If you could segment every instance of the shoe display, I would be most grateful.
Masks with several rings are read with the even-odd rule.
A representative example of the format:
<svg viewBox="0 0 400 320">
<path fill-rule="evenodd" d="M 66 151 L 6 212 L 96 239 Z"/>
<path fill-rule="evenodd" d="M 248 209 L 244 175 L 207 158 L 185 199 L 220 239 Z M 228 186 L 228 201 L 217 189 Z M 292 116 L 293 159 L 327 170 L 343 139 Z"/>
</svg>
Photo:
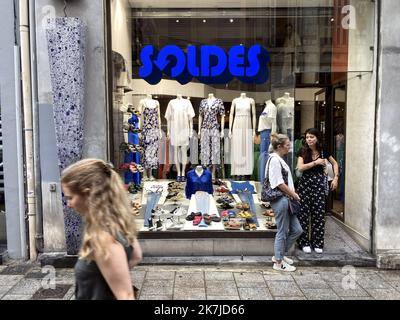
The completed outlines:
<svg viewBox="0 0 400 320">
<path fill-rule="evenodd" d="M 292 272 L 296 271 L 296 267 L 290 265 L 284 261 L 282 261 L 282 263 L 280 265 L 276 263 L 273 264 L 273 269 L 279 271 Z"/>
<path fill-rule="evenodd" d="M 302 248 L 303 252 L 307 253 L 311 253 L 312 251 L 310 246 L 306 246 Z"/>
</svg>

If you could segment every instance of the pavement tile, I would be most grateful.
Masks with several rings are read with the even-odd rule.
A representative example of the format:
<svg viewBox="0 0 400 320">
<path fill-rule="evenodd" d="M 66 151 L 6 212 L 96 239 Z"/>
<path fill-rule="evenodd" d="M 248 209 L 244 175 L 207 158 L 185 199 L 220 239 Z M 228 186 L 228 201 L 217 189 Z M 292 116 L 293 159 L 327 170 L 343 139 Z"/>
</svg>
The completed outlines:
<svg viewBox="0 0 400 320">
<path fill-rule="evenodd" d="M 0 298 L 7 294 L 11 289 L 14 286 L 0 286 Z"/>
<path fill-rule="evenodd" d="M 239 296 L 237 295 L 228 296 L 222 295 L 218 296 L 218 295 L 215 296 L 211 295 L 207 295 L 207 300 L 240 300 Z"/>
<path fill-rule="evenodd" d="M 308 300 L 338 300 L 340 299 L 338 295 L 331 289 L 303 289 L 304 294 Z"/>
<path fill-rule="evenodd" d="M 303 296 L 298 296 L 296 297 L 274 297 L 274 300 L 308 300 Z"/>
<path fill-rule="evenodd" d="M 56 289 L 46 289 L 42 288 L 36 291 L 32 297 L 32 300 L 37 300 L 58 299 L 63 299 L 71 287 L 71 285 L 59 285 L 54 288 Z"/>
<path fill-rule="evenodd" d="M 175 277 L 175 271 L 148 271 L 146 274 L 146 281 L 147 279 L 156 280 L 173 280 Z"/>
<path fill-rule="evenodd" d="M 339 272 L 330 271 L 327 271 L 319 273 L 320 276 L 323 280 L 331 282 L 338 282 L 343 280 L 346 275 L 346 274 Z"/>
<path fill-rule="evenodd" d="M 74 297 L 75 291 L 75 286 L 72 286 L 67 292 L 64 297 L 63 300 L 71 300 L 72 298 L 76 298 Z"/>
<path fill-rule="evenodd" d="M 17 265 L 12 265 L 8 266 L 2 270 L 1 271 L 0 273 L 3 275 L 24 275 L 30 272 L 35 266 L 31 264 L 15 264 Z"/>
<path fill-rule="evenodd" d="M 220 271 L 222 272 L 214 272 L 210 271 L 212 272 L 205 272 L 205 279 L 208 280 L 234 280 L 234 277 L 232 272 Z"/>
<path fill-rule="evenodd" d="M 33 295 L 7 295 L 3 296 L 1 300 L 30 300 L 32 296 Z"/>
<path fill-rule="evenodd" d="M 376 300 L 370 296 L 368 297 L 341 297 L 342 300 Z"/>
<path fill-rule="evenodd" d="M 137 288 L 141 289 L 142 286 L 144 281 L 146 272 L 144 271 L 133 271 L 131 272 L 130 273 L 132 282 Z"/>
<path fill-rule="evenodd" d="M 400 300 L 400 292 L 394 289 L 366 289 L 366 290 L 374 299 L 379 300 Z"/>
<path fill-rule="evenodd" d="M 293 279 L 291 275 L 290 274 L 286 274 L 275 271 L 276 272 L 268 273 L 264 273 L 263 276 L 266 281 L 293 281 Z"/>
<path fill-rule="evenodd" d="M 205 285 L 204 274 L 203 272 L 181 272 L 181 271 L 176 273 L 175 280 L 175 288 L 178 287 L 183 287 L 200 288 L 204 288 Z"/>
<path fill-rule="evenodd" d="M 17 283 L 9 292 L 10 295 L 32 295 L 41 288 L 42 288 L 42 281 L 37 279 L 23 279 Z"/>
<path fill-rule="evenodd" d="M 392 289 L 392 287 L 376 274 L 369 274 L 371 275 L 357 276 L 355 279 L 359 285 L 365 289 Z"/>
<path fill-rule="evenodd" d="M 238 288 L 239 294 L 241 300 L 273 300 L 273 298 L 269 291 L 266 287 L 262 288 L 261 287 L 257 288 L 258 287 L 251 288 L 247 288 L 241 287 L 243 288 Z"/>
<path fill-rule="evenodd" d="M 383 280 L 388 281 L 391 283 L 393 282 L 391 281 L 399 281 L 400 283 L 400 271 L 396 270 L 390 271 L 387 270 L 379 272 L 379 275 Z"/>
<path fill-rule="evenodd" d="M 400 292 L 400 281 L 390 281 L 391 286 L 393 287 Z"/>
<path fill-rule="evenodd" d="M 172 294 L 170 295 L 144 295 L 139 297 L 139 300 L 172 300 Z"/>
<path fill-rule="evenodd" d="M 266 284 L 263 276 L 262 273 L 250 272 L 243 272 L 241 273 L 234 273 L 234 277 L 237 285 L 237 287 L 252 287 L 250 288 L 259 287 L 266 287 Z"/>
<path fill-rule="evenodd" d="M 206 299 L 206 295 L 205 288 L 177 288 L 175 286 L 173 298 L 175 300 L 204 300 Z"/>
<path fill-rule="evenodd" d="M 343 286 L 342 282 L 328 282 L 329 286 L 333 289 L 336 294 L 341 297 L 368 297 L 370 296 L 367 291 L 366 291 L 356 283 L 353 284 L 349 286 L 345 283 Z"/>
<path fill-rule="evenodd" d="M 297 285 L 294 281 L 267 281 L 267 285 L 270 291 L 273 296 L 303 296 L 303 294 Z"/>
<path fill-rule="evenodd" d="M 206 290 L 207 296 L 216 296 L 220 295 L 229 296 L 236 296 L 238 295 L 238 291 L 236 285 L 234 281 L 221 281 L 217 280 L 215 281 L 206 281 Z"/>
<path fill-rule="evenodd" d="M 24 278 L 24 276 L 22 275 L 0 275 L 0 286 L 13 286 L 18 283 L 18 282 Z"/>
<path fill-rule="evenodd" d="M 329 285 L 323 280 L 319 274 L 314 274 L 298 275 L 294 274 L 293 277 L 296 282 L 301 289 L 329 289 Z"/>
<path fill-rule="evenodd" d="M 173 280 L 148 280 L 146 279 L 143 284 L 142 288 L 141 289 L 141 295 L 169 295 L 172 299 L 173 287 Z"/>
</svg>

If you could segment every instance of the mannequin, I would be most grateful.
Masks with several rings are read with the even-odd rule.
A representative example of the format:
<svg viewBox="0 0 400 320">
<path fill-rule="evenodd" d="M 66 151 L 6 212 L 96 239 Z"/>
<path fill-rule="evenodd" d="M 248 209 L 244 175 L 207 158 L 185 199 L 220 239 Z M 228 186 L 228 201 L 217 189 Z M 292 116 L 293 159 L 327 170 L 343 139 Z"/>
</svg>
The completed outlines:
<svg viewBox="0 0 400 320">
<path fill-rule="evenodd" d="M 152 174 L 152 170 L 158 168 L 158 159 L 159 141 L 162 137 L 161 123 L 160 106 L 159 102 L 153 99 L 151 94 L 147 94 L 145 99 L 142 99 L 139 103 L 139 108 L 141 116 L 140 121 L 140 128 L 142 131 L 142 146 L 144 150 L 143 157 L 143 165 L 145 169 L 143 179 L 143 181 L 151 180 L 151 181 L 155 180 Z"/>
<path fill-rule="evenodd" d="M 269 156 L 268 152 L 270 144 L 270 135 L 277 132 L 276 124 L 277 112 L 277 107 L 273 104 L 271 100 L 267 100 L 265 103 L 265 107 L 263 111 L 260 116 L 259 121 L 258 132 L 259 130 L 261 136 L 260 151 L 260 155 L 258 164 L 259 172 L 259 179 L 262 184 L 265 176 L 265 166 L 268 160 Z"/>
<path fill-rule="evenodd" d="M 254 99 L 247 97 L 246 93 L 241 93 L 240 97 L 233 100 L 231 107 L 229 123 L 229 136 L 231 139 L 231 168 L 232 166 L 231 174 L 234 176 L 239 176 L 237 180 L 244 180 L 246 176 L 252 175 L 254 165 L 253 160 L 254 156 L 253 151 L 254 147 L 253 143 L 255 135 L 256 125 L 256 111 Z"/>
<path fill-rule="evenodd" d="M 215 97 L 213 93 L 210 93 L 207 99 L 203 99 L 200 104 L 199 113 L 199 128 L 198 135 L 201 141 L 201 164 L 207 166 L 212 165 L 212 177 L 215 178 L 216 165 L 221 164 L 220 151 L 220 139 L 224 137 L 225 110 L 224 105 L 222 100 Z M 218 115 L 221 115 L 221 126 L 218 125 Z"/>
<path fill-rule="evenodd" d="M 181 94 L 177 94 L 177 98 L 170 101 L 166 109 L 165 117 L 168 123 L 167 132 L 167 139 L 170 139 L 171 146 L 174 146 L 174 157 L 177 170 L 177 182 L 185 182 L 185 167 L 187 163 L 187 149 L 189 144 L 189 140 L 193 134 L 193 118 L 195 115 L 192 104 L 189 99 L 184 99 Z"/>
<path fill-rule="evenodd" d="M 292 135 L 294 123 L 294 98 L 291 97 L 289 92 L 285 92 L 284 95 L 276 100 L 277 110 L 277 116 L 279 129 L 280 133 L 289 135 L 288 136 L 291 142 L 292 140 Z"/>
<path fill-rule="evenodd" d="M 213 195 L 212 177 L 211 172 L 202 166 L 196 166 L 196 169 L 190 170 L 187 174 L 187 181 L 185 189 L 185 192 L 187 199 L 190 199 L 192 195 L 199 191 L 203 191 Z"/>
</svg>

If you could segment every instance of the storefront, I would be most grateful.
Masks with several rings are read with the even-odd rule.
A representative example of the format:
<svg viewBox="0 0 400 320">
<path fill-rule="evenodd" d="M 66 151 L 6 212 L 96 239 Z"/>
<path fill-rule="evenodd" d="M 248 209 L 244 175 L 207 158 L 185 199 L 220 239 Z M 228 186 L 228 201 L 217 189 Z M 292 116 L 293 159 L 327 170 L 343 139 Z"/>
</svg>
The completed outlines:
<svg viewBox="0 0 400 320">
<path fill-rule="evenodd" d="M 348 204 L 345 200 L 357 187 L 352 183 L 357 174 L 350 178 L 346 164 L 358 158 L 356 136 L 373 124 L 365 122 L 360 129 L 360 119 L 354 116 L 360 109 L 374 116 L 375 92 L 374 63 L 375 5 L 369 1 L 239 1 L 234 4 L 230 1 L 174 1 L 116 1 L 111 1 L 112 83 L 112 161 L 119 166 L 126 183 L 130 184 L 131 198 L 137 202 L 143 202 L 144 208 L 137 219 L 144 238 L 254 238 L 274 237 L 273 223 L 259 201 L 262 180 L 269 144 L 269 135 L 273 132 L 284 133 L 290 137 L 292 145 L 287 161 L 295 176 L 296 158 L 306 128 L 316 127 L 323 133 L 326 148 L 338 162 L 340 169 L 339 187 L 329 198 L 328 211 L 341 221 L 358 224 L 361 219 L 365 224 L 358 229 L 364 246 L 368 247 L 369 227 L 352 202 Z M 206 226 L 202 220 L 200 227 L 185 219 L 186 215 L 198 211 L 190 193 L 185 195 L 186 183 L 170 183 L 184 175 L 188 180 L 188 171 L 206 165 L 214 181 L 224 181 L 228 189 L 235 194 L 230 208 L 219 191 L 221 187 L 214 184 L 212 203 L 205 211 L 220 216 L 223 210 L 232 209 L 241 220 L 237 227 L 235 223 L 213 222 Z M 251 69 L 251 62 L 245 55 L 258 45 L 267 51 L 260 64 L 267 71 L 265 76 L 248 78 L 235 76 L 229 57 L 244 46 L 242 65 Z M 245 180 L 254 193 L 250 202 L 252 218 L 246 221 L 244 213 L 234 207 L 240 200 L 235 191 Z M 194 131 L 180 130 L 178 135 L 174 132 L 176 123 L 169 115 L 174 107 L 194 112 L 185 123 L 179 123 L 179 129 L 185 126 Z M 156 202 L 147 192 L 161 191 L 158 204 L 159 211 L 145 210 L 147 201 Z M 155 139 L 141 144 L 144 150 L 135 149 L 140 137 L 145 140 L 149 130 L 156 130 Z M 198 126 L 205 121 L 210 121 L 213 134 L 204 135 Z M 180 136 L 185 142 L 180 145 L 166 139 L 168 131 L 170 136 Z M 178 59 L 186 59 L 187 67 L 175 72 L 173 68 L 182 64 Z M 207 104 L 212 109 L 217 109 L 215 118 L 204 112 Z M 183 217 L 174 218 L 174 208 L 182 208 Z M 244 129 L 235 135 L 235 124 L 242 121 Z M 219 52 L 228 53 L 226 61 L 221 62 Z M 144 180 L 144 191 L 134 187 Z M 208 51 L 212 52 L 209 65 L 205 57 Z M 360 87 L 369 88 L 367 93 L 358 91 Z M 156 110 L 154 116 L 149 116 L 149 110 Z M 370 158 L 372 151 L 362 150 Z M 239 166 L 237 159 L 247 159 Z M 141 164 L 133 168 L 126 163 Z M 145 123 L 144 127 L 139 124 L 139 119 Z"/>
<path fill-rule="evenodd" d="M 379 208 L 388 202 L 375 173 L 387 167 L 377 156 L 381 149 L 390 153 L 379 139 L 384 127 L 380 119 L 392 120 L 378 108 L 385 108 L 380 96 L 380 60 L 387 57 L 380 47 L 378 30 L 387 24 L 391 6 L 367 0 L 257 1 L 132 1 L 125 0 L 69 2 L 66 8 L 57 0 L 35 0 L 38 83 L 38 95 L 44 252 L 75 252 L 80 240 L 80 222 L 73 213 L 65 211 L 59 182 L 60 156 L 97 157 L 112 161 L 127 183 L 133 202 L 143 205 L 137 220 L 145 251 L 153 255 L 263 255 L 269 250 L 276 230 L 266 227 L 269 218 L 259 203 L 260 180 L 264 149 L 268 148 L 268 133 L 275 131 L 289 135 L 293 146 L 287 160 L 294 173 L 297 152 L 305 129 L 315 127 L 323 132 L 326 147 L 340 165 L 339 188 L 330 197 L 327 209 L 363 247 L 374 253 L 395 248 L 397 232 L 390 228 L 394 210 L 387 208 L 378 215 Z M 185 218 L 194 210 L 185 192 L 186 183 L 176 181 L 179 175 L 188 179 L 187 172 L 204 163 L 204 153 L 215 164 L 209 168 L 213 178 L 227 183 L 227 188 L 232 189 L 232 180 L 241 183 L 247 182 L 257 191 L 252 195 L 256 209 L 250 212 L 254 221 L 246 221 L 246 209 L 231 208 L 242 222 L 227 231 L 222 220 L 200 228 Z M 47 26 L 47 19 L 55 16 L 61 21 L 70 21 L 87 47 L 74 47 L 74 54 L 68 53 L 69 47 L 53 40 L 54 50 L 66 48 L 66 59 L 74 57 L 77 68 L 68 68 L 61 72 L 84 71 L 77 75 L 83 85 L 73 97 L 80 98 L 81 112 L 72 119 L 69 101 L 58 100 L 52 84 L 58 69 L 53 67 L 60 59 L 49 54 L 49 34 L 54 26 Z M 205 113 L 200 119 L 200 106 L 219 98 L 215 130 L 210 136 L 209 150 L 202 153 L 199 123 L 208 123 Z M 173 129 L 174 116 L 166 119 L 168 106 L 175 103 L 178 96 L 191 116 L 183 135 Z M 246 98 L 246 111 L 243 115 L 249 135 L 238 135 L 234 128 L 237 121 L 237 104 L 231 104 L 237 98 Z M 145 134 L 137 121 L 145 116 L 135 113 L 156 107 L 149 128 L 161 131 L 161 135 Z M 170 137 L 189 140 L 187 149 L 180 146 L 177 153 L 165 140 L 170 125 Z M 221 198 L 216 189 L 221 186 L 213 184 L 214 194 L 210 199 L 214 210 L 207 213 L 222 215 L 224 210 L 217 201 Z M 148 201 L 159 204 L 159 210 L 150 213 L 152 230 L 145 216 Z M 163 192 L 158 200 L 143 194 L 143 188 Z M 237 170 L 231 161 L 236 157 L 243 160 L 244 170 Z M 258 67 L 252 65 L 251 50 L 261 58 Z M 143 157 L 143 147 L 150 148 L 148 163 Z M 179 173 L 174 163 L 175 158 L 184 163 Z M 145 146 L 137 138 L 152 137 Z M 56 112 L 61 114 L 56 122 L 52 121 Z M 383 45 L 390 46 L 392 41 L 385 39 Z M 69 132 L 79 133 L 76 140 Z M 271 116 L 260 126 L 266 114 Z M 157 179 L 142 182 L 144 177 Z M 125 166 L 134 161 L 138 166 Z M 174 215 L 178 210 L 183 216 Z M 384 137 L 393 137 L 385 132 Z"/>
</svg>

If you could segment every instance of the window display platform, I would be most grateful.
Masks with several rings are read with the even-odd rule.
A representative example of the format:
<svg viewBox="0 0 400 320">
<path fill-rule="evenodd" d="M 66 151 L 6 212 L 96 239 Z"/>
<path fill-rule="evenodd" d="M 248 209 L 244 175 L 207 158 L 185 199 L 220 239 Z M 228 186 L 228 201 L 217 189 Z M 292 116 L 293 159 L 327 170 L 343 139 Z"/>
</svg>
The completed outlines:
<svg viewBox="0 0 400 320">
<path fill-rule="evenodd" d="M 272 210 L 267 203 L 261 203 L 259 199 L 261 190 L 259 182 L 227 181 L 219 181 L 219 185 L 213 185 L 214 192 L 212 196 L 205 192 L 198 192 L 192 195 L 190 200 L 186 198 L 185 193 L 186 184 L 182 182 L 177 182 L 170 180 L 144 181 L 142 192 L 130 195 L 133 204 L 141 206 L 141 208 L 136 210 L 136 224 L 141 239 L 245 239 L 270 239 L 274 238 L 276 231 L 275 221 Z"/>
</svg>

